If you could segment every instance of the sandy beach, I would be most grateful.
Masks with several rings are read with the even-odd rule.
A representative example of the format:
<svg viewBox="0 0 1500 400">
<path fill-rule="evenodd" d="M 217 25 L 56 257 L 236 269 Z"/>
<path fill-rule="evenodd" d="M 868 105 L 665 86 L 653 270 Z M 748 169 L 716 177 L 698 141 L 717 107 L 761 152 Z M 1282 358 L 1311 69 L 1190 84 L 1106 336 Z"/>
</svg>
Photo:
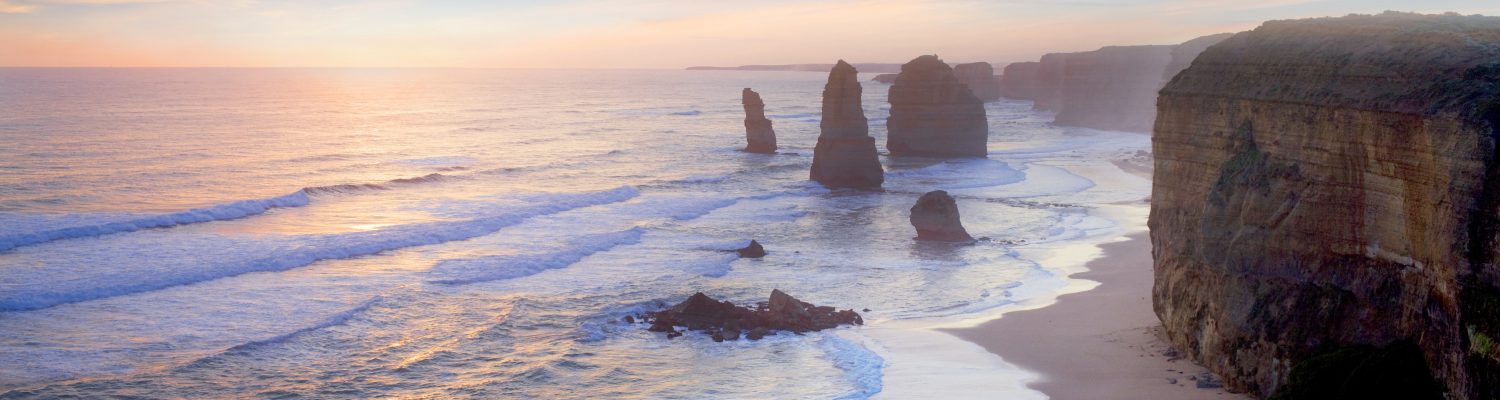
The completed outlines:
<svg viewBox="0 0 1500 400">
<path fill-rule="evenodd" d="M 1207 371 L 1187 360 L 1173 357 L 1169 347 L 1157 337 L 1158 321 L 1151 308 L 1152 269 L 1149 238 L 1145 232 L 1136 232 L 1119 241 L 1101 245 L 1102 256 L 1086 264 L 1088 271 L 1075 274 L 1070 278 L 1099 282 L 1098 286 L 1090 290 L 1060 296 L 1055 304 L 1040 308 L 1012 312 L 973 328 L 948 330 L 953 334 L 976 343 L 1008 362 L 1040 374 L 1041 378 L 1027 385 L 1055 399 L 1238 399 L 1247 397 L 1217 388 L 1199 388 L 1197 378 Z"/>
</svg>

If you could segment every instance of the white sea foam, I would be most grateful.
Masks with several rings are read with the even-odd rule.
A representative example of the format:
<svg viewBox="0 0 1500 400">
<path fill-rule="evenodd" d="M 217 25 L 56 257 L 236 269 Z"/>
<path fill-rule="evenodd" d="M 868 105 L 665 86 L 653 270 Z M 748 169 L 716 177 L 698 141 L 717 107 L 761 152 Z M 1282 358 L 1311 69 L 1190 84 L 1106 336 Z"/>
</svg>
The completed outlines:
<svg viewBox="0 0 1500 400">
<path fill-rule="evenodd" d="M 883 390 L 882 370 L 885 364 L 885 360 L 877 354 L 860 345 L 830 333 L 819 340 L 818 344 L 835 367 L 845 372 L 847 382 L 853 387 L 850 392 L 838 397 L 838 399 L 866 399 L 879 393 Z"/>
<path fill-rule="evenodd" d="M 139 215 L 115 220 L 91 221 L 85 220 L 79 225 L 46 228 L 35 231 L 0 235 L 0 253 L 19 247 L 33 245 L 58 240 L 99 236 L 136 231 L 146 229 L 159 228 L 221 220 L 236 219 L 264 213 L 270 209 L 284 207 L 300 207 L 309 204 L 310 200 L 306 191 L 298 191 L 287 195 L 264 199 L 244 200 L 174 213 L 154 215 Z M 0 225 L 0 230 L 14 232 L 28 228 L 25 226 L 8 226 Z M 22 218 L 13 217 L 8 219 L 15 221 Z"/>
</svg>

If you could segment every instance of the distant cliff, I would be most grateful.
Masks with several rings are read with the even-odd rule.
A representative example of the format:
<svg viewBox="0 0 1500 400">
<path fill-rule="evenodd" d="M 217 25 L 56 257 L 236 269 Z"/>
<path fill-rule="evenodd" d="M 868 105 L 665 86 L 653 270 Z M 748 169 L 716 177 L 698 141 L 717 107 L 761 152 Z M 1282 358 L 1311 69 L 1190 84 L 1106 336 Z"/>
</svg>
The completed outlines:
<svg viewBox="0 0 1500 400">
<path fill-rule="evenodd" d="M 1001 97 L 1024 100 L 1035 100 L 1038 94 L 1037 75 L 1040 66 L 1040 62 L 1018 62 L 1009 64 L 1004 68 L 1001 76 L 999 93 Z"/>
<path fill-rule="evenodd" d="M 716 71 L 725 70 L 748 71 L 785 71 L 818 72 L 826 73 L 831 71 L 835 64 L 787 64 L 783 65 L 746 65 L 729 67 L 711 66 L 695 66 L 686 68 L 686 70 L 693 70 Z M 865 73 L 899 73 L 901 64 L 897 63 L 853 63 L 852 66 Z"/>
<path fill-rule="evenodd" d="M 1500 18 L 1389 13 L 1381 15 L 1270 22 L 1208 48 L 1161 91 L 1153 140 L 1156 161 L 1150 227 L 1155 263 L 1154 306 L 1171 342 L 1190 357 L 1222 375 L 1231 388 L 1279 398 L 1413 398 L 1500 399 L 1500 191 Z"/>
<path fill-rule="evenodd" d="M 956 77 L 968 87 L 975 97 L 984 102 L 995 101 L 999 99 L 999 80 L 994 74 L 993 66 L 986 62 L 976 62 L 953 65 L 953 70 Z"/>
<path fill-rule="evenodd" d="M 1142 132 L 1150 131 L 1154 119 L 1156 95 L 1162 84 L 1161 77 L 1171 59 L 1171 52 L 1175 46 L 1110 46 L 1095 51 L 1070 54 L 1064 63 L 1061 91 L 1061 104 L 1054 122 L 1060 125 Z"/>
</svg>

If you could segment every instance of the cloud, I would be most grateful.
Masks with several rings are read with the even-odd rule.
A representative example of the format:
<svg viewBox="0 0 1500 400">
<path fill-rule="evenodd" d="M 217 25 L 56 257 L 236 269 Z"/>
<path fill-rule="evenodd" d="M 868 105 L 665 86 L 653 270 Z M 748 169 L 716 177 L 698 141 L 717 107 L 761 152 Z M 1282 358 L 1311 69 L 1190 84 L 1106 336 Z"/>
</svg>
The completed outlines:
<svg viewBox="0 0 1500 400">
<path fill-rule="evenodd" d="M 28 13 L 36 10 L 36 6 L 14 4 L 6 0 L 0 0 L 0 14 L 17 14 Z"/>
</svg>

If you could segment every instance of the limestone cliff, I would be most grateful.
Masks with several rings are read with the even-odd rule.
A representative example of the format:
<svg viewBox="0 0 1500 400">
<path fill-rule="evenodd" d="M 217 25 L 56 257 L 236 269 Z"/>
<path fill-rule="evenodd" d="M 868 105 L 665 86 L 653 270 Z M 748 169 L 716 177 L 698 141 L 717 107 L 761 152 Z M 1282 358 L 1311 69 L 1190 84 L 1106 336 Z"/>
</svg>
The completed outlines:
<svg viewBox="0 0 1500 400">
<path fill-rule="evenodd" d="M 1055 119 L 1055 124 L 1102 129 L 1144 132 L 1150 131 L 1154 119 L 1156 95 L 1162 84 L 1161 77 L 1171 57 L 1174 46 L 1156 45 L 1152 46 L 1110 46 L 1095 51 L 1070 54 L 1064 64 L 1061 94 L 1062 100 Z"/>
<path fill-rule="evenodd" d="M 995 101 L 999 99 L 999 80 L 994 74 L 993 66 L 986 62 L 976 62 L 954 65 L 953 69 L 955 76 L 969 88 L 975 97 L 985 102 Z"/>
<path fill-rule="evenodd" d="M 1034 109 L 1046 111 L 1057 111 L 1061 109 L 1063 104 L 1063 94 L 1064 68 L 1067 59 L 1072 53 L 1052 53 L 1044 55 L 1040 60 L 1035 75 L 1035 86 Z"/>
<path fill-rule="evenodd" d="M 1235 35 L 1232 33 L 1217 34 L 1205 36 L 1193 39 L 1176 46 L 1171 50 L 1170 61 L 1166 66 L 1163 76 L 1162 85 L 1164 85 L 1179 73 L 1189 67 L 1199 54 L 1208 48 Z"/>
<path fill-rule="evenodd" d="M 821 133 L 815 146 L 810 178 L 828 187 L 879 187 L 883 182 L 883 168 L 880 164 L 874 138 L 868 136 L 868 122 L 862 110 L 862 88 L 858 81 L 856 68 L 841 60 L 831 70 L 823 94 Z"/>
<path fill-rule="evenodd" d="M 887 149 L 891 156 L 914 156 L 947 157 L 960 156 L 981 157 L 987 155 L 988 124 L 983 102 L 974 96 L 967 85 L 960 81 L 949 66 L 934 55 L 923 55 L 907 63 L 889 91 L 890 115 L 887 120 Z"/>
<path fill-rule="evenodd" d="M 1261 395 L 1308 393 L 1356 398 L 1373 390 L 1420 388 L 1427 373 L 1452 400 L 1500 398 L 1500 193 L 1500 19 L 1491 17 L 1386 13 L 1382 15 L 1270 22 L 1210 47 L 1161 91 L 1153 140 L 1156 163 L 1150 224 L 1155 264 L 1154 307 L 1172 344 L 1224 377 L 1229 387 Z M 1394 374 L 1386 367 L 1358 367 L 1371 358 L 1412 370 Z M 1369 398 L 1400 398 L 1390 391 Z"/>
<path fill-rule="evenodd" d="M 1002 97 L 1021 100 L 1036 100 L 1038 92 L 1037 74 L 1040 66 L 1040 62 L 1018 62 L 1007 65 L 1004 69 L 1000 81 L 999 93 Z"/>
<path fill-rule="evenodd" d="M 772 122 L 764 116 L 764 103 L 759 95 L 748 87 L 742 90 L 742 103 L 746 116 L 744 121 L 747 144 L 744 151 L 758 153 L 774 153 L 777 148 L 777 144 Z"/>
</svg>

